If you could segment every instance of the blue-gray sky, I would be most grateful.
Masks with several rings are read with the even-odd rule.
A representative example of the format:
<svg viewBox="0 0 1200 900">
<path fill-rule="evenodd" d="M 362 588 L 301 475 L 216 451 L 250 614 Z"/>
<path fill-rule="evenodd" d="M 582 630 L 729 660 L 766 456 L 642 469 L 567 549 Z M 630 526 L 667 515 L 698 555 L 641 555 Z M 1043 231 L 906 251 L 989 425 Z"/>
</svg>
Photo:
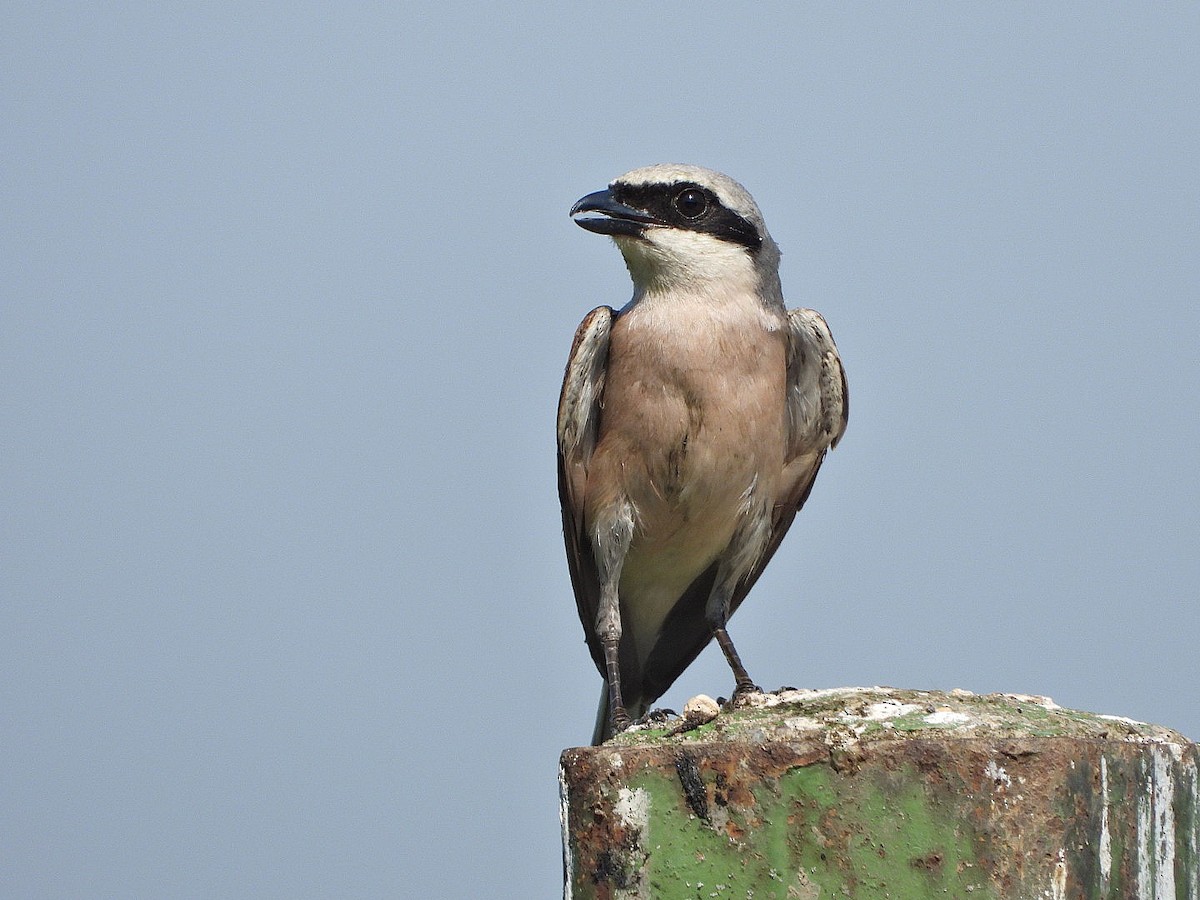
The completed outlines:
<svg viewBox="0 0 1200 900">
<path fill-rule="evenodd" d="M 572 329 L 592 306 L 627 300 L 630 283 L 613 245 L 570 224 L 568 206 L 626 169 L 658 161 L 694 162 L 730 172 L 754 193 L 782 250 L 786 297 L 827 315 L 850 374 L 852 421 L 785 544 L 731 627 L 750 672 L 766 687 L 870 684 L 1051 694 L 1061 704 L 1152 720 L 1200 737 L 1196 660 L 1200 639 L 1200 53 L 1200 13 L 1195 5 L 710 6 L 401 4 L 85 5 L 11 3 L 0 16 L 0 894 L 17 897 L 545 897 L 560 891 L 557 753 L 588 738 L 599 688 L 570 596 L 555 494 L 552 421 Z M 663 700 L 729 693 L 730 674 L 711 648 Z"/>
</svg>

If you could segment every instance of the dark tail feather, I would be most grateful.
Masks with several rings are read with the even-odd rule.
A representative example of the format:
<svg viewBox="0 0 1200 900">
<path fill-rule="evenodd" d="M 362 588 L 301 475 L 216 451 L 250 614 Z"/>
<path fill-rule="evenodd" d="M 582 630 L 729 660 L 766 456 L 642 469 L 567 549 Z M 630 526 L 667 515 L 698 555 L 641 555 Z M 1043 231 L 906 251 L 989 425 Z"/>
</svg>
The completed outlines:
<svg viewBox="0 0 1200 900">
<path fill-rule="evenodd" d="M 609 710 L 609 686 L 606 679 L 602 684 L 602 690 L 592 738 L 592 746 L 598 746 L 612 736 L 611 732 Z"/>
</svg>

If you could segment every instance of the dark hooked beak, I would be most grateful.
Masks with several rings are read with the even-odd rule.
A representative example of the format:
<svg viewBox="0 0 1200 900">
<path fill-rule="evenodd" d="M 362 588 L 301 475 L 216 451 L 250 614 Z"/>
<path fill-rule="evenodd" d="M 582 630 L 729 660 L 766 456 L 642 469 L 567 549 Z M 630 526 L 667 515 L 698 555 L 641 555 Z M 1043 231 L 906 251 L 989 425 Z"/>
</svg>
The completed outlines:
<svg viewBox="0 0 1200 900">
<path fill-rule="evenodd" d="M 627 206 L 616 201 L 609 189 L 592 193 L 582 198 L 571 207 L 570 214 L 577 225 L 591 232 L 608 235 L 641 236 L 647 226 L 662 225 L 664 223 L 642 211 Z"/>
</svg>

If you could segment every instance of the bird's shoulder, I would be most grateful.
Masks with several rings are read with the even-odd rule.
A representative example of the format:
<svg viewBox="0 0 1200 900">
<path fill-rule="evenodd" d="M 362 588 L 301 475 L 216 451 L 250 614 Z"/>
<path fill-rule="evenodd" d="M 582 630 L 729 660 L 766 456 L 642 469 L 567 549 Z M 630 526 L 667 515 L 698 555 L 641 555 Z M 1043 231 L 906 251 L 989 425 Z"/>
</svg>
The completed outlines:
<svg viewBox="0 0 1200 900">
<path fill-rule="evenodd" d="M 594 422 L 603 386 L 610 339 L 615 313 L 611 307 L 600 306 L 588 313 L 576 329 L 564 375 L 558 410 L 558 439 L 560 452 L 568 455 L 578 450 L 588 433 L 594 429 Z"/>
<path fill-rule="evenodd" d="M 787 324 L 789 345 L 788 366 L 789 410 L 793 445 L 796 450 L 823 450 L 837 445 L 847 426 L 849 401 L 845 370 L 828 324 L 820 313 L 813 309 L 797 308 L 787 311 Z"/>
<path fill-rule="evenodd" d="M 586 314 L 575 331 L 568 360 L 568 368 L 581 351 L 593 346 L 598 342 L 607 339 L 615 317 L 615 312 L 611 306 L 603 305 L 592 310 Z"/>
</svg>

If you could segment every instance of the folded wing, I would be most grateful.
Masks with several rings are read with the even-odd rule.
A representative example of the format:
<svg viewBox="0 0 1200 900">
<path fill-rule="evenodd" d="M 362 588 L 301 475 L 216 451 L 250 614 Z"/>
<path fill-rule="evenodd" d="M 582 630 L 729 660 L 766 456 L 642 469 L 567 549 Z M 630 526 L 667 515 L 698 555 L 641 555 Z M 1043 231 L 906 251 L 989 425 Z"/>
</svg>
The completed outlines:
<svg viewBox="0 0 1200 900">
<path fill-rule="evenodd" d="M 569 357 L 559 402 L 557 429 L 559 491 L 569 569 L 579 614 L 592 656 L 601 674 L 605 672 L 603 650 L 595 634 L 595 624 L 599 599 L 599 582 L 591 542 L 583 531 L 583 504 L 588 468 L 597 440 L 608 357 L 610 336 L 614 313 L 610 307 L 602 306 L 589 313 L 577 329 Z"/>
</svg>

